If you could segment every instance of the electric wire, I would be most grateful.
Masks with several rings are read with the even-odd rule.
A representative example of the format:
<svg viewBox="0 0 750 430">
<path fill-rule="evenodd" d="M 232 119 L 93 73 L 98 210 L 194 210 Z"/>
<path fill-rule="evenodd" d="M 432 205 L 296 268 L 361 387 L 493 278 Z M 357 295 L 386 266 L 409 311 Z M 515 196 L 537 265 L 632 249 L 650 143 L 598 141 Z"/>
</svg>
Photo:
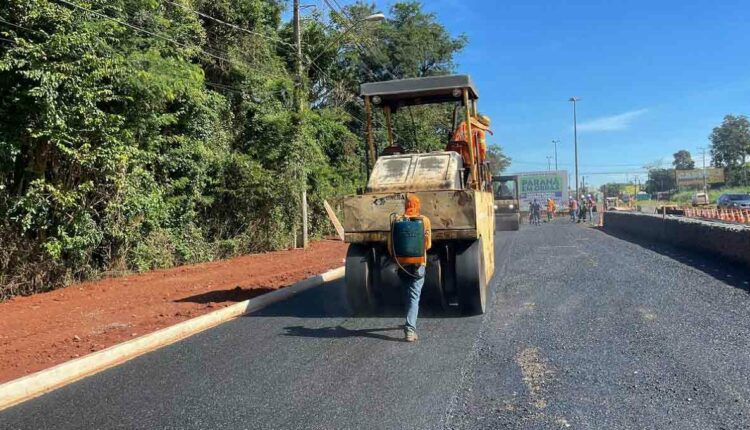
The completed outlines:
<svg viewBox="0 0 750 430">
<path fill-rule="evenodd" d="M 283 40 L 282 39 L 270 36 L 243 28 L 235 24 L 227 22 L 204 13 L 190 8 L 189 7 L 170 0 L 163 0 L 167 3 L 176 6 L 193 13 L 199 16 L 213 21 L 237 30 L 283 44 L 289 49 L 295 49 L 294 45 Z"/>
<path fill-rule="evenodd" d="M 34 33 L 41 33 L 40 31 L 32 29 L 7 21 L 1 16 L 0 17 L 0 23 L 1 23 L 17 28 L 28 31 Z"/>
<path fill-rule="evenodd" d="M 80 10 L 84 11 L 120 24 L 142 33 L 146 34 L 171 43 L 180 47 L 190 50 L 195 49 L 212 58 L 232 64 L 235 63 L 231 60 L 194 46 L 190 46 L 166 36 L 142 28 L 99 12 L 84 7 L 66 0 L 53 0 L 55 1 L 66 4 Z"/>
</svg>

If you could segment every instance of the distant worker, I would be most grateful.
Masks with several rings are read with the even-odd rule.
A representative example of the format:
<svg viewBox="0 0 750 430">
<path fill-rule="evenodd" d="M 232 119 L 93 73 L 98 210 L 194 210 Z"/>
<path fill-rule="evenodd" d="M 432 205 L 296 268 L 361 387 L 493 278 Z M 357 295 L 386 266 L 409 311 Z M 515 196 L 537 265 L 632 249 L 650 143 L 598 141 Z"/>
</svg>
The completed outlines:
<svg viewBox="0 0 750 430">
<path fill-rule="evenodd" d="M 405 340 L 408 342 L 413 342 L 417 340 L 416 326 L 419 308 L 419 304 L 422 288 L 424 283 L 426 267 L 426 253 L 431 247 L 431 224 L 429 219 L 421 214 L 421 203 L 418 197 L 413 194 L 408 194 L 406 200 L 404 213 L 400 220 L 421 220 L 422 224 L 424 240 L 423 243 L 423 252 L 422 256 L 404 257 L 395 256 L 397 261 L 402 270 L 397 271 L 405 286 L 406 300 L 406 319 L 404 327 Z"/>
<path fill-rule="evenodd" d="M 576 199 L 572 197 L 569 199 L 569 203 L 570 217 L 571 222 L 576 222 L 578 217 L 578 203 Z"/>
<path fill-rule="evenodd" d="M 541 206 L 535 198 L 529 205 L 530 219 L 530 225 L 540 225 L 540 216 Z"/>
<path fill-rule="evenodd" d="M 548 198 L 547 201 L 547 221 L 550 222 L 552 221 L 556 208 L 556 204 L 554 200 L 552 198 Z"/>
<path fill-rule="evenodd" d="M 584 195 L 581 195 L 580 198 L 578 205 L 579 207 L 579 217 L 578 222 L 585 222 L 586 220 L 587 206 L 586 200 Z"/>
<path fill-rule="evenodd" d="M 487 147 L 486 138 L 486 133 L 494 134 L 489 128 L 491 121 L 489 117 L 485 115 L 479 115 L 471 118 L 471 125 L 475 146 L 474 151 L 479 160 L 480 165 L 486 160 Z M 465 164 L 470 164 L 472 160 L 470 159 L 468 146 L 469 142 L 467 131 L 466 121 L 462 121 L 455 130 L 452 136 L 451 141 L 446 148 L 446 151 L 454 151 L 459 153 L 463 158 Z"/>
<path fill-rule="evenodd" d="M 596 208 L 596 202 L 592 195 L 590 194 L 589 193 L 587 200 L 587 204 L 589 219 L 590 225 L 595 225 L 594 214 L 594 212 Z"/>
</svg>

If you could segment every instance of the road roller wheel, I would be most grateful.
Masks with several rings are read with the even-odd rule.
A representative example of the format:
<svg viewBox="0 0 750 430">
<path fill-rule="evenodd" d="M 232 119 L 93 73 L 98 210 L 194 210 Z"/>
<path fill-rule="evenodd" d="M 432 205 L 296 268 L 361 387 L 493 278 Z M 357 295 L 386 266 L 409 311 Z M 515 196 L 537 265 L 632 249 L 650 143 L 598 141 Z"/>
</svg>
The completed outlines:
<svg viewBox="0 0 750 430">
<path fill-rule="evenodd" d="M 428 261 L 426 267 L 425 283 L 422 292 L 422 298 L 421 303 L 423 303 L 432 309 L 440 311 L 444 311 L 448 308 L 446 295 L 444 289 L 445 280 L 444 265 L 442 260 L 438 254 L 428 254 Z"/>
<path fill-rule="evenodd" d="M 484 255 L 482 251 L 482 240 L 480 239 L 471 243 L 461 250 L 457 250 L 456 255 L 456 278 L 459 300 L 459 304 L 462 314 L 467 315 L 479 315 L 485 313 L 486 297 L 486 279 L 484 267 Z"/>
<path fill-rule="evenodd" d="M 345 269 L 345 285 L 347 300 L 352 311 L 356 315 L 368 314 L 374 309 L 375 301 L 373 289 L 374 251 L 372 247 L 359 244 L 351 244 L 348 249 L 346 258 Z"/>
</svg>

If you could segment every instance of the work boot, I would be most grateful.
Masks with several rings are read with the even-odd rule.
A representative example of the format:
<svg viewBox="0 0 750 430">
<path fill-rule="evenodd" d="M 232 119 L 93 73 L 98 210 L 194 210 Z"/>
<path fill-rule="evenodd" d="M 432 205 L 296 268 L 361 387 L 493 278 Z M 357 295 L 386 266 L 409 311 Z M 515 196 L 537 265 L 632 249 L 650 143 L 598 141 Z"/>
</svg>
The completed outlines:
<svg viewBox="0 0 750 430">
<path fill-rule="evenodd" d="M 405 330 L 405 341 L 408 342 L 414 342 L 418 340 L 418 337 L 415 331 L 406 329 L 408 330 Z"/>
</svg>

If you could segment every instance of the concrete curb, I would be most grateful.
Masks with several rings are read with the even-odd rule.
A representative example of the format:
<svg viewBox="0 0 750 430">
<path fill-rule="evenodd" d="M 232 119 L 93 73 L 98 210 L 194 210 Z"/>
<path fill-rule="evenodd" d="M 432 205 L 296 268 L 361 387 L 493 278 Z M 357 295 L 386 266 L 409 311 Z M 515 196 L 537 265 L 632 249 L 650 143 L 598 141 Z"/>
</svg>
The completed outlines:
<svg viewBox="0 0 750 430">
<path fill-rule="evenodd" d="M 750 227 L 742 224 L 735 224 L 677 216 L 619 212 L 606 212 L 606 219 L 604 223 L 604 231 L 622 233 L 650 241 L 668 244 L 673 246 L 723 258 L 732 261 L 750 266 Z"/>
<path fill-rule="evenodd" d="M 344 267 L 340 267 L 306 279 L 288 287 L 273 291 L 255 298 L 241 302 L 177 324 L 110 347 L 105 349 L 5 383 L 0 386 L 0 410 L 4 409 L 54 390 L 75 381 L 122 363 L 143 354 L 173 343 L 232 319 L 255 311 L 327 282 L 342 278 L 344 274 Z"/>
</svg>

